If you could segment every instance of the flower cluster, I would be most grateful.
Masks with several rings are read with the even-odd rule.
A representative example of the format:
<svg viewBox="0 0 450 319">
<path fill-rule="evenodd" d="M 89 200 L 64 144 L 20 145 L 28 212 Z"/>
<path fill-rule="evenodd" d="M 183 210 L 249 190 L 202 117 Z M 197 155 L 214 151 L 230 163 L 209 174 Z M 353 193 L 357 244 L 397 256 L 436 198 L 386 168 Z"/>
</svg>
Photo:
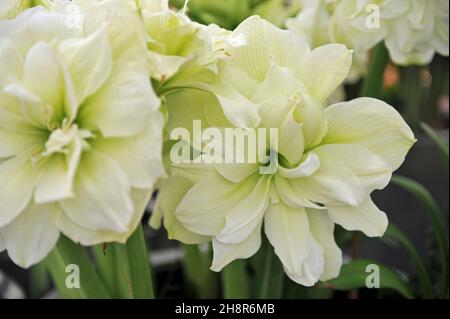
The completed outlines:
<svg viewBox="0 0 450 319">
<path fill-rule="evenodd" d="M 304 0 L 304 8 L 297 17 L 286 20 L 287 27 L 296 32 L 304 38 L 314 47 L 327 43 L 342 43 L 355 50 L 359 63 L 367 63 L 367 52 L 382 40 L 388 49 L 392 60 L 398 65 L 424 65 L 430 63 L 436 52 L 445 56 L 449 56 L 449 31 L 448 27 L 449 15 L 449 3 L 445 0 L 418 1 L 414 0 L 385 0 L 381 1 L 369 0 L 324 0 L 314 1 Z"/>
<path fill-rule="evenodd" d="M 87 246 L 108 242 L 125 242 L 139 223 L 157 181 L 164 176 L 163 158 L 163 140 L 173 143 L 164 134 L 180 127 L 191 133 L 193 123 L 200 120 L 205 130 L 214 128 L 219 132 L 228 128 L 277 130 L 277 138 L 268 140 L 254 163 L 247 154 L 238 154 L 247 161 L 236 163 L 203 163 L 194 161 L 201 153 L 195 140 L 185 139 L 178 142 L 194 152 L 186 159 L 193 159 L 192 163 L 172 163 L 166 166 L 169 176 L 159 184 L 159 193 L 150 224 L 156 228 L 164 224 L 171 238 L 190 244 L 212 242 L 214 257 L 212 269 L 218 271 L 236 259 L 249 258 L 258 251 L 264 232 L 284 266 L 286 274 L 297 283 L 307 286 L 338 276 L 342 262 L 342 254 L 334 239 L 334 227 L 336 223 L 348 230 L 359 230 L 370 236 L 382 236 L 388 224 L 387 216 L 371 200 L 372 192 L 385 187 L 415 141 L 413 133 L 396 110 L 382 101 L 365 97 L 329 106 L 327 101 L 348 76 L 352 66 L 352 48 L 366 55 L 375 42 L 385 39 L 393 57 L 399 62 L 427 62 L 431 54 L 422 52 L 423 46 L 442 53 L 446 47 L 442 24 L 424 21 L 442 11 L 437 0 L 421 6 L 417 1 L 382 2 L 382 28 L 376 31 L 378 41 L 366 43 L 368 37 L 359 23 L 364 15 L 362 1 L 317 2 L 288 24 L 296 32 L 280 29 L 257 16 L 248 18 L 232 31 L 193 22 L 184 13 L 170 9 L 167 0 L 114 0 L 82 1 L 55 0 L 48 8 L 34 7 L 0 24 L 0 251 L 5 249 L 17 264 L 27 267 L 43 259 L 53 248 L 61 232 L 73 241 Z M 425 28 L 424 36 L 396 42 L 398 51 L 390 45 L 392 35 L 383 22 L 402 28 L 401 19 L 415 23 L 414 28 Z M 167 116 L 165 130 L 160 102 Z M 271 169 L 260 170 L 269 163 L 276 163 Z M 326 36 L 330 24 L 333 32 Z"/>
<path fill-rule="evenodd" d="M 158 227 L 163 220 L 171 238 L 190 243 L 212 241 L 214 253 L 213 270 L 219 271 L 235 259 L 251 257 L 260 248 L 262 227 L 291 280 L 306 286 L 314 285 L 319 279 L 326 280 L 338 275 L 342 262 L 341 252 L 334 240 L 333 230 L 336 223 L 349 230 L 360 230 L 368 236 L 383 236 L 388 223 L 386 215 L 375 206 L 370 197 L 372 191 L 384 188 L 389 182 L 393 171 L 401 165 L 408 151 L 415 141 L 414 135 L 398 113 L 392 107 L 376 99 L 362 98 L 326 107 L 324 103 L 346 77 L 351 67 L 351 52 L 344 45 L 336 44 L 321 46 L 311 51 L 306 43 L 292 32 L 282 30 L 255 16 L 246 20 L 233 32 L 233 36 L 244 36 L 247 45 L 231 50 L 232 59 L 220 62 L 218 75 L 214 82 L 201 86 L 204 91 L 196 92 L 181 90 L 167 96 L 169 115 L 169 128 L 191 123 L 196 118 L 211 127 L 276 128 L 279 132 L 278 143 L 269 145 L 264 153 L 277 157 L 275 170 L 269 174 L 260 174 L 259 163 L 174 164 L 171 169 L 172 175 L 164 183 L 158 198 L 151 226 Z"/>
</svg>

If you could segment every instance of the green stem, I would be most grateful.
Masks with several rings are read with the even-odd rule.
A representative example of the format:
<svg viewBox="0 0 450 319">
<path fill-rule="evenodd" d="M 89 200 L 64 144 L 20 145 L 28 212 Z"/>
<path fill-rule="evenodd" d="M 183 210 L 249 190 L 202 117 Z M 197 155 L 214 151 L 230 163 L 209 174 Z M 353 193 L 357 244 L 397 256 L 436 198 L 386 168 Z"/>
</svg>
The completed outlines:
<svg viewBox="0 0 450 319">
<path fill-rule="evenodd" d="M 101 299 L 110 297 L 102 282 L 93 267 L 84 250 L 81 246 L 77 245 L 62 235 L 57 245 L 49 255 L 45 261 L 57 290 L 62 298 L 86 298 Z M 66 272 L 67 268 L 70 265 L 78 266 L 79 272 L 79 278 L 80 288 L 72 288 L 67 285 L 67 281 L 72 273 Z M 76 275 L 74 272 L 75 278 L 76 281 Z"/>
<path fill-rule="evenodd" d="M 142 225 L 139 225 L 138 229 L 134 233 L 129 239 L 126 245 L 128 253 L 129 266 L 134 298 L 143 299 L 151 299 L 155 297 L 153 282 L 153 274 L 151 269 L 149 256 Z"/>
<path fill-rule="evenodd" d="M 263 241 L 260 250 L 259 256 L 251 260 L 254 262 L 253 266 L 255 270 L 254 283 L 254 290 L 251 291 L 260 299 L 278 299 L 282 297 L 285 283 L 285 274 L 281 262 L 275 255 L 273 247 L 267 239 L 263 237 Z"/>
<path fill-rule="evenodd" d="M 197 245 L 182 245 L 184 253 L 184 259 L 183 266 L 185 275 L 188 281 L 194 286 L 199 297 L 203 299 L 206 298 L 213 298 L 217 297 L 218 287 L 218 281 L 217 274 L 209 270 L 209 266 L 211 265 L 212 259 L 209 252 L 202 253 Z"/>
<path fill-rule="evenodd" d="M 406 102 L 406 116 L 408 123 L 412 128 L 414 130 L 419 128 L 420 121 L 422 116 L 421 103 L 422 105 L 423 90 L 421 85 L 420 74 L 420 68 L 410 66 L 402 70 L 403 91 L 404 99 Z"/>
<path fill-rule="evenodd" d="M 269 295 L 270 285 L 270 281 L 272 269 L 272 262 L 273 256 L 274 254 L 272 249 L 269 249 L 272 247 L 265 247 L 268 248 L 265 253 L 262 278 L 260 293 L 259 298 L 262 299 L 267 299 Z"/>
<path fill-rule="evenodd" d="M 383 42 L 378 44 L 373 51 L 372 59 L 367 76 L 365 78 L 360 96 L 367 97 L 380 98 L 383 90 L 384 80 L 384 73 L 387 66 L 389 62 L 389 54 Z"/>
<path fill-rule="evenodd" d="M 100 275 L 108 289 L 115 298 L 128 299 L 150 299 L 154 298 L 153 281 L 143 229 L 141 224 L 128 240 L 126 244 L 112 243 L 105 247 L 99 246 L 95 247 L 94 252 L 99 269 Z"/>
<path fill-rule="evenodd" d="M 230 264 L 222 271 L 222 275 L 223 293 L 225 299 L 249 299 L 249 290 L 246 265 L 246 260 L 236 260 Z"/>
<path fill-rule="evenodd" d="M 446 235 L 442 214 L 439 207 L 432 196 L 427 190 L 427 189 L 420 184 L 408 178 L 400 176 L 393 176 L 392 183 L 403 188 L 414 195 L 421 203 L 430 219 L 433 227 L 433 234 L 435 235 L 438 245 L 440 253 L 442 273 L 442 280 L 441 285 L 443 297 L 447 296 L 448 292 L 449 268 L 448 252 Z"/>
</svg>

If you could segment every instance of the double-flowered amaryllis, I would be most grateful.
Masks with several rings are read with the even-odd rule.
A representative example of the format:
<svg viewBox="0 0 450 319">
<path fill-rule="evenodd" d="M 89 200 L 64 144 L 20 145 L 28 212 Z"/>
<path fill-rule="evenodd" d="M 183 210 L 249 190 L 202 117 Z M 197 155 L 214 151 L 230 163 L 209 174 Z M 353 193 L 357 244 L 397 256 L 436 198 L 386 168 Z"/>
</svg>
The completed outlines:
<svg viewBox="0 0 450 319">
<path fill-rule="evenodd" d="M 141 0 L 132 2 L 130 6 L 138 11 L 145 27 L 148 53 L 148 59 L 150 67 L 150 74 L 152 78 L 162 83 L 172 80 L 174 76 L 181 76 L 185 79 L 195 73 L 208 69 L 214 70 L 218 60 L 228 58 L 225 49 L 235 43 L 229 36 L 231 32 L 213 24 L 206 26 L 190 20 L 184 12 L 169 8 L 169 0 Z"/>
<path fill-rule="evenodd" d="M 393 61 L 401 65 L 424 65 L 430 62 L 436 52 L 444 56 L 449 56 L 449 32 L 448 28 L 449 12 L 449 3 L 445 0 L 432 0 L 428 1 L 412 0 L 385 0 L 381 1 L 367 0 L 362 1 L 352 0 L 341 0 L 337 5 L 332 19 L 331 32 L 336 41 L 342 38 L 351 39 L 356 49 L 370 48 L 383 39 Z"/>
<path fill-rule="evenodd" d="M 145 36 L 140 20 L 119 0 L 87 1 L 61 1 L 54 1 L 51 10 L 38 7 L 27 10 L 13 20 L 0 21 L 0 250 L 6 249 L 12 260 L 21 266 L 27 267 L 42 260 L 54 246 L 61 232 L 74 241 L 87 246 L 107 242 L 124 242 L 134 230 L 140 221 L 154 185 L 163 172 L 161 157 L 163 119 L 159 111 L 159 101 L 153 91 L 148 76 Z"/>
<path fill-rule="evenodd" d="M 383 235 L 388 224 L 387 216 L 371 201 L 371 192 L 382 189 L 389 183 L 392 174 L 403 162 L 408 151 L 415 142 L 413 133 L 396 110 L 382 101 L 369 98 L 362 98 L 326 107 L 325 102 L 347 76 L 352 62 L 352 53 L 344 45 L 336 44 L 321 46 L 313 50 L 295 33 L 282 30 L 255 16 L 246 20 L 234 31 L 233 36 L 245 36 L 246 45 L 231 49 L 231 59 L 219 63 L 218 75 L 213 82 L 193 84 L 193 89 L 179 90 L 166 96 L 169 113 L 169 131 L 181 126 L 191 130 L 193 120 L 201 120 L 203 128 L 270 128 L 278 130 L 278 143 L 268 143 L 264 153 L 276 158 L 274 171 L 261 170 L 267 163 L 263 162 L 225 163 L 174 163 L 171 168 L 171 175 L 163 184 L 150 225 L 157 227 L 163 222 L 171 238 L 191 244 L 212 241 L 214 256 L 212 270 L 219 271 L 233 260 L 247 258 L 258 252 L 264 232 L 284 266 L 285 271 L 292 280 L 306 286 L 314 285 L 318 280 L 325 280 L 338 276 L 342 262 L 342 254 L 334 239 L 334 225 L 338 224 L 348 230 L 358 230 L 371 237 Z"/>
<path fill-rule="evenodd" d="M 373 48 L 376 44 L 383 41 L 388 49 L 392 60 L 398 65 L 425 65 L 431 61 L 436 52 L 445 56 L 449 56 L 449 3 L 445 0 L 431 0 L 427 1 L 417 0 L 322 0 L 315 1 L 304 0 L 305 7 L 296 18 L 287 20 L 287 26 L 315 43 L 331 42 L 343 43 L 354 49 L 357 55 L 362 59 L 369 49 Z"/>
</svg>

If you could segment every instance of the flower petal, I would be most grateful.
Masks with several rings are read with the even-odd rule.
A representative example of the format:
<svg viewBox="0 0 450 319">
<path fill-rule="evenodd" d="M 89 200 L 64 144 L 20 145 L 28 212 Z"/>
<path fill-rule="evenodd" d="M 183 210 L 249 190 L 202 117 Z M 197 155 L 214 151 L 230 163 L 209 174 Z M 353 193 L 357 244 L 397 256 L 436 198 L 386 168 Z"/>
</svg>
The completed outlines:
<svg viewBox="0 0 450 319">
<path fill-rule="evenodd" d="M 190 231 L 177 219 L 175 213 L 177 206 L 192 186 L 191 182 L 183 178 L 176 176 L 171 176 L 162 183 L 161 190 L 158 195 L 150 222 L 151 227 L 158 229 L 161 223 L 160 219 L 163 219 L 165 229 L 167 230 L 169 239 L 174 239 L 182 242 L 186 244 L 197 244 L 211 240 L 206 236 L 201 236 Z"/>
<path fill-rule="evenodd" d="M 306 157 L 297 167 L 290 169 L 280 166 L 278 170 L 281 176 L 288 178 L 293 178 L 308 177 L 317 171 L 320 167 L 320 160 L 316 153 L 309 152 Z"/>
<path fill-rule="evenodd" d="M 301 60 L 297 68 L 297 74 L 304 84 L 308 89 L 310 94 L 320 102 L 325 102 L 338 87 L 340 86 L 347 76 L 350 70 L 352 62 L 352 51 L 348 50 L 344 45 L 338 44 L 328 44 L 314 49 L 309 55 L 305 55 Z"/>
<path fill-rule="evenodd" d="M 331 203 L 345 203 L 352 206 L 357 206 L 363 201 L 365 194 L 365 190 L 357 176 L 353 171 L 342 163 L 334 160 L 331 156 L 324 156 L 320 158 L 320 167 L 315 173 L 308 177 L 292 179 L 291 182 L 295 192 L 300 196 L 313 202 L 322 204 Z"/>
<path fill-rule="evenodd" d="M 313 286 L 319 279 L 322 275 L 324 267 L 324 260 L 322 248 L 316 243 L 311 235 L 310 230 L 308 216 L 306 210 L 299 208 L 295 209 L 287 207 L 283 205 L 271 205 L 268 210 L 265 217 L 265 232 L 270 242 L 275 249 L 275 252 L 282 262 L 286 273 L 290 278 L 296 282 L 305 286 Z"/>
<path fill-rule="evenodd" d="M 143 130 L 148 124 L 150 114 L 158 109 L 160 103 L 151 86 L 147 74 L 140 64 L 130 62 L 114 65 L 111 75 L 102 87 L 82 105 L 78 118 L 81 127 L 93 131 L 100 130 L 104 137 L 127 137 L 135 135 Z"/>
<path fill-rule="evenodd" d="M 127 176 L 116 161 L 100 153 L 92 150 L 84 154 L 78 170 L 74 185 L 75 198 L 71 198 L 61 201 L 62 208 L 69 218 L 83 227 L 93 230 L 107 230 L 122 233 L 128 231 L 132 220 L 134 216 L 134 210 L 130 195 L 131 188 Z"/>
<path fill-rule="evenodd" d="M 161 114 L 157 112 L 151 122 L 142 132 L 135 136 L 127 138 L 107 138 L 105 139 L 99 138 L 91 144 L 92 148 L 116 160 L 127 175 L 132 187 L 143 189 L 151 189 L 160 177 L 164 176 L 164 170 L 161 157 L 162 147 L 162 135 L 163 119 Z"/>
<path fill-rule="evenodd" d="M 260 223 L 253 231 L 248 238 L 241 242 L 236 244 L 227 244 L 220 242 L 217 238 L 213 238 L 213 250 L 214 254 L 213 261 L 211 268 L 212 271 L 220 272 L 222 269 L 235 260 L 240 259 L 246 259 L 252 257 L 259 249 L 261 245 L 261 227 L 262 223 Z"/>
<path fill-rule="evenodd" d="M 296 208 L 305 208 L 309 207 L 310 208 L 321 209 L 321 206 L 313 202 L 306 198 L 302 192 L 295 191 L 291 183 L 292 183 L 290 179 L 284 178 L 280 176 L 276 175 L 274 179 L 274 186 L 276 189 L 278 195 L 283 203 L 291 207 Z"/>
<path fill-rule="evenodd" d="M 84 246 L 90 246 L 112 242 L 116 242 L 124 244 L 135 230 L 141 221 L 147 205 L 149 203 L 152 192 L 148 190 L 141 190 L 133 189 L 131 192 L 131 199 L 134 205 L 134 214 L 129 229 L 125 232 L 116 232 L 109 230 L 94 230 L 83 227 L 71 220 L 64 212 L 56 216 L 53 221 L 61 231 L 63 233 L 73 241 Z"/>
<path fill-rule="evenodd" d="M 46 124 L 52 120 L 60 122 L 63 118 L 64 112 L 63 105 L 64 107 L 64 86 L 63 77 L 59 61 L 56 56 L 54 50 L 47 44 L 43 42 L 38 42 L 30 49 L 26 57 L 24 68 L 24 78 L 23 83 L 25 88 L 38 97 L 47 105 L 49 105 L 50 109 L 45 111 L 50 112 L 45 119 Z"/>
<path fill-rule="evenodd" d="M 373 190 L 386 188 L 392 176 L 391 166 L 382 159 L 370 151 L 365 146 L 346 144 L 328 144 L 314 149 L 314 152 L 318 155 L 320 159 L 326 158 L 341 163 L 353 171 L 365 188 L 367 193 L 371 193 Z"/>
<path fill-rule="evenodd" d="M 28 157 L 27 155 L 23 157 L 16 157 L 0 163 L 0 204 L 0 227 L 8 224 L 22 212 L 28 205 L 32 197 L 33 191 L 42 173 L 41 167 L 34 167 Z"/>
<path fill-rule="evenodd" d="M 269 201 L 269 194 L 271 182 L 271 177 L 267 176 L 262 176 L 258 181 L 251 192 L 244 198 L 237 203 L 230 211 L 226 213 L 226 220 L 225 225 L 216 238 L 220 242 L 228 244 L 237 244 L 247 239 L 251 234 L 257 225 L 261 223 Z"/>
<path fill-rule="evenodd" d="M 334 223 L 331 221 L 326 212 L 312 209 L 307 210 L 312 235 L 318 244 L 322 247 L 324 254 L 324 271 L 320 279 L 324 281 L 332 279 L 338 276 L 342 265 L 342 252 L 335 242 L 334 235 Z"/>
<path fill-rule="evenodd" d="M 330 218 L 336 223 L 350 231 L 358 230 L 363 232 L 367 237 L 382 237 L 386 230 L 388 225 L 388 220 L 386 214 L 378 209 L 369 196 L 359 207 L 342 206 L 326 205 Z"/>
<path fill-rule="evenodd" d="M 71 77 L 74 88 L 76 100 L 80 106 L 86 98 L 96 92 L 106 80 L 110 74 L 112 67 L 112 52 L 108 42 L 108 35 L 104 26 L 99 30 L 85 38 L 75 38 L 66 40 L 61 43 L 58 48 L 64 62 Z M 77 114 L 71 114 L 73 119 Z"/>
<path fill-rule="evenodd" d="M 230 49 L 230 53 L 233 57 L 229 65 L 245 71 L 253 78 L 261 82 L 263 81 L 273 61 L 282 67 L 291 67 L 298 64 L 298 58 L 309 51 L 308 45 L 300 38 L 292 32 L 280 29 L 257 16 L 252 16 L 247 19 L 238 26 L 233 33 L 232 37 L 244 36 L 246 40 L 246 45 Z"/>
<path fill-rule="evenodd" d="M 328 132 L 321 144 L 332 144 L 336 143 L 349 144 L 355 144 L 367 147 L 371 151 L 377 155 L 390 165 L 393 171 L 397 169 L 403 162 L 408 151 L 416 141 L 413 133 L 398 112 L 393 108 L 387 104 L 379 100 L 370 98 L 360 98 L 348 102 L 340 103 L 333 105 L 326 109 L 326 114 L 328 121 Z"/>
<path fill-rule="evenodd" d="M 253 177 L 240 184 L 230 182 L 216 173 L 203 178 L 192 187 L 181 201 L 176 210 L 176 216 L 186 228 L 195 233 L 206 236 L 213 236 L 219 233 L 224 226 L 226 216 L 231 210 L 235 206 L 249 194 L 257 182 Z"/>
<path fill-rule="evenodd" d="M 30 204 L 20 215 L 9 224 L 1 229 L 9 256 L 16 264 L 24 268 L 27 268 L 43 260 L 56 244 L 59 237 L 59 231 L 52 221 L 52 216 L 58 213 L 60 209 L 57 204 L 41 205 Z"/>
</svg>

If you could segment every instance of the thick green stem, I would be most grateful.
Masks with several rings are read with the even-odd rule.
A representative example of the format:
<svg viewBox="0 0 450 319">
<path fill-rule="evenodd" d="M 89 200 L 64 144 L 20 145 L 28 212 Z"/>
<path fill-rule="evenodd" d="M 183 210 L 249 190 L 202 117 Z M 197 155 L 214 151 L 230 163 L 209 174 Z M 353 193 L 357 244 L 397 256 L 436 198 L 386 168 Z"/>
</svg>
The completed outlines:
<svg viewBox="0 0 450 319">
<path fill-rule="evenodd" d="M 110 297 L 105 287 L 99 277 L 82 247 L 74 243 L 62 235 L 57 245 L 45 260 L 45 262 L 61 298 L 78 298 L 101 299 Z M 79 280 L 79 288 L 76 282 Z"/>
<path fill-rule="evenodd" d="M 144 234 L 143 227 L 140 225 L 134 233 L 129 239 L 126 245 L 128 253 L 129 266 L 134 298 L 145 299 L 150 299 L 155 297 L 153 282 L 153 275 L 151 269 L 150 260 Z"/>
<path fill-rule="evenodd" d="M 264 262 L 262 271 L 262 275 L 260 289 L 258 298 L 263 299 L 278 299 L 282 297 L 284 285 L 284 280 L 285 278 L 283 269 L 279 261 L 275 256 L 273 248 L 267 243 L 264 248 Z"/>
<path fill-rule="evenodd" d="M 230 264 L 222 271 L 222 275 L 223 293 L 225 299 L 245 299 L 249 298 L 249 289 L 247 272 L 245 260 L 236 260 Z"/>
<path fill-rule="evenodd" d="M 153 281 L 153 277 L 149 263 L 149 258 L 142 226 L 139 227 L 128 240 L 126 244 L 119 244 L 115 243 L 104 246 L 97 246 L 94 250 L 101 277 L 108 289 L 115 298 L 128 299 L 150 299 L 154 298 Z"/>
<path fill-rule="evenodd" d="M 361 96 L 366 97 L 380 98 L 383 90 L 384 80 L 384 73 L 387 66 L 389 62 L 389 54 L 384 44 L 385 43 L 380 43 L 373 51 L 372 60 L 369 69 L 368 73 L 364 81 L 361 93 Z"/>
<path fill-rule="evenodd" d="M 198 296 L 203 299 L 207 298 L 209 299 L 217 297 L 218 289 L 218 275 L 215 273 L 209 270 L 212 260 L 209 252 L 201 252 L 197 245 L 183 245 L 184 257 L 183 267 L 184 269 L 185 275 L 190 284 L 194 286 Z"/>
</svg>

